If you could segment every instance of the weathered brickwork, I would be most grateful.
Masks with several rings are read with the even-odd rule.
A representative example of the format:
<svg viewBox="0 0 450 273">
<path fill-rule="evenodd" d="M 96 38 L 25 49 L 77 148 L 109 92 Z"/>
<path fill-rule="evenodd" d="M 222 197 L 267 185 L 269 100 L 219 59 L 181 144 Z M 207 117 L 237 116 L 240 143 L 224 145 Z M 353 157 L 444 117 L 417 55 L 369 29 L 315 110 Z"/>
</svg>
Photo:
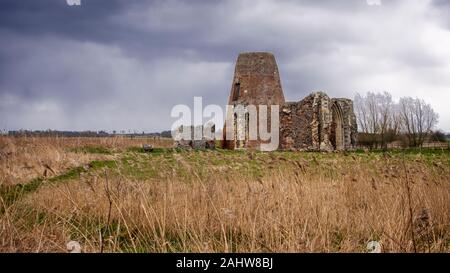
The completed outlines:
<svg viewBox="0 0 450 273">
<path fill-rule="evenodd" d="M 323 92 L 315 92 L 298 102 L 285 102 L 277 65 L 274 56 L 269 53 L 241 53 L 237 60 L 229 101 L 229 105 L 275 105 L 279 105 L 280 130 L 279 149 L 285 150 L 318 151 L 349 150 L 355 148 L 357 130 L 356 119 L 353 109 L 353 102 L 349 99 L 340 99 L 331 98 Z M 241 148 L 258 149 L 262 141 L 256 140 L 236 140 L 236 135 L 227 140 L 226 135 L 227 129 L 225 125 L 223 146 L 230 149 Z"/>
<path fill-rule="evenodd" d="M 280 105 L 285 102 L 283 93 L 277 64 L 273 55 L 269 53 L 244 53 L 239 55 L 236 64 L 235 72 L 230 94 L 229 101 L 230 105 L 237 102 L 243 102 L 254 105 Z"/>
<path fill-rule="evenodd" d="M 243 53 L 239 55 L 236 64 L 235 71 L 228 103 L 228 105 L 256 105 L 259 114 L 259 105 L 266 105 L 270 108 L 271 105 L 282 105 L 285 101 L 277 64 L 274 55 L 270 53 L 260 52 L 253 52 L 251 53 Z M 259 149 L 260 145 L 264 141 L 256 140 L 252 140 L 242 141 L 226 138 L 226 128 L 225 126 L 223 132 L 225 140 L 223 146 L 230 149 L 240 148 Z M 269 117 L 269 125 L 270 123 L 270 115 Z M 242 123 L 234 121 L 238 124 Z"/>
</svg>

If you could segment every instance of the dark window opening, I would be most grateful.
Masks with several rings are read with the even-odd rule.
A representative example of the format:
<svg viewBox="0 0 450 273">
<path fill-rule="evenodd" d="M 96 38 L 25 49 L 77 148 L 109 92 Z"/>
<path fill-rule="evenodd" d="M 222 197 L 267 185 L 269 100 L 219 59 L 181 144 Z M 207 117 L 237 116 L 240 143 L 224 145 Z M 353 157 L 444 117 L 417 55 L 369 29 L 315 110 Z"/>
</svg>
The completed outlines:
<svg viewBox="0 0 450 273">
<path fill-rule="evenodd" d="M 236 83 L 234 86 L 233 99 L 233 101 L 239 100 L 238 99 L 240 95 L 240 83 Z"/>
<path fill-rule="evenodd" d="M 249 124 L 249 113 L 246 113 L 245 116 L 245 140 L 248 141 L 249 139 L 249 129 L 250 131 Z"/>
</svg>

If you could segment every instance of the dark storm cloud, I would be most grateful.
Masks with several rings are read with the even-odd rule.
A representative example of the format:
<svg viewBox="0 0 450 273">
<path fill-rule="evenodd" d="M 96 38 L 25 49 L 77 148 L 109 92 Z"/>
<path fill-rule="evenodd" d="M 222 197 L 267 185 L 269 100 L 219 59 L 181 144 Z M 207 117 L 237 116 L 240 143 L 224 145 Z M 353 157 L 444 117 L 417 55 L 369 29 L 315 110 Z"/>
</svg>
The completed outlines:
<svg viewBox="0 0 450 273">
<path fill-rule="evenodd" d="M 113 36 L 114 31 L 113 26 L 109 24 L 109 18 L 122 12 L 126 6 L 125 1 L 115 0 L 110 0 L 106 1 L 98 0 L 83 1 L 83 6 L 78 7 L 67 5 L 66 1 L 56 0 L 5 0 L 1 1 L 0 18 L 0 24 L 4 29 L 8 29 L 17 33 L 25 34 L 31 36 L 36 36 L 48 34 L 60 35 L 84 40 L 89 39 L 103 40 Z"/>
<path fill-rule="evenodd" d="M 228 57 L 236 54 L 234 48 L 240 44 L 252 51 L 256 47 L 265 48 L 270 47 L 283 53 L 282 45 L 278 45 L 276 38 L 280 30 L 260 28 L 242 18 L 236 19 L 236 15 L 246 10 L 251 10 L 254 6 L 254 2 L 250 1 L 175 1 L 101 0 L 84 0 L 81 7 L 69 7 L 64 0 L 44 0 L 40 1 L 30 0 L 17 1 L 13 0 L 2 1 L 2 8 L 0 12 L 0 26 L 4 29 L 36 38 L 44 35 L 57 36 L 73 40 L 102 42 L 127 48 L 130 54 L 143 54 L 147 56 L 166 54 L 172 56 L 180 50 L 188 48 L 202 53 L 213 59 Z M 351 1 L 278 1 L 286 5 L 297 6 L 300 2 L 305 7 L 343 10 L 368 8 L 364 1 L 353 0 Z M 299 28 L 299 35 L 317 35 L 307 37 L 318 40 L 326 34 L 340 35 L 336 33 L 316 33 L 314 29 Z M 267 19 L 270 23 L 270 16 L 279 16 L 266 9 Z"/>
<path fill-rule="evenodd" d="M 202 96 L 205 103 L 225 104 L 230 87 L 234 61 L 240 51 L 271 51 L 276 55 L 287 100 L 297 100 L 314 90 L 326 90 L 330 95 L 351 97 L 357 92 L 389 90 L 396 97 L 404 95 L 425 96 L 441 114 L 441 127 L 450 130 L 450 116 L 442 102 L 449 99 L 448 91 L 450 66 L 448 61 L 450 38 L 442 26 L 446 19 L 447 1 L 419 1 L 383 0 L 381 6 L 369 6 L 365 0 L 339 1 L 262 0 L 258 1 L 195 1 L 181 0 L 149 1 L 127 0 L 81 0 L 82 6 L 68 6 L 65 0 L 8 0 L 0 2 L 0 114 L 0 128 L 111 129 L 163 130 L 171 126 L 170 111 L 173 105 L 180 103 L 191 105 L 194 96 Z"/>
</svg>

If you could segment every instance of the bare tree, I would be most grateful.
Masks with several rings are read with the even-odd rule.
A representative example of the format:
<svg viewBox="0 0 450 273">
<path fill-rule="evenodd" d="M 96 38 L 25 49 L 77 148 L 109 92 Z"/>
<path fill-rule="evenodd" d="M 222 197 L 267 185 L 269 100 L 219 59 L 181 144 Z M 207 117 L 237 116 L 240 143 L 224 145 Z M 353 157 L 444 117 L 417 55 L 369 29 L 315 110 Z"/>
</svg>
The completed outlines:
<svg viewBox="0 0 450 273">
<path fill-rule="evenodd" d="M 392 99 L 392 97 L 388 92 L 376 93 L 369 92 L 364 96 L 357 94 L 354 99 L 358 126 L 366 136 L 371 136 L 371 140 L 372 144 L 381 144 L 382 148 L 387 148 L 387 142 L 391 140 L 398 133 L 398 120 L 396 106 Z"/>
<path fill-rule="evenodd" d="M 386 148 L 389 142 L 394 140 L 399 133 L 403 133 L 407 136 L 409 145 L 414 147 L 422 145 L 426 138 L 432 131 L 438 120 L 438 116 L 429 104 L 419 98 L 404 97 L 400 99 L 399 103 L 394 102 L 391 95 L 388 92 L 378 93 L 369 92 L 364 96 L 356 94 L 354 102 L 358 125 L 361 131 L 366 137 L 366 144 L 372 146 L 380 144 L 382 148 Z"/>
<path fill-rule="evenodd" d="M 381 137 L 381 145 L 383 148 L 387 148 L 387 143 L 391 140 L 388 136 L 391 131 L 394 125 L 393 120 L 394 107 L 395 103 L 393 102 L 392 97 L 389 93 L 385 92 L 384 93 L 376 95 L 377 106 L 378 128 L 378 132 Z"/>
<path fill-rule="evenodd" d="M 393 135 L 398 136 L 396 135 L 400 134 L 402 125 L 402 120 L 401 116 L 400 107 L 398 103 L 394 103 L 392 106 L 391 118 L 390 129 Z"/>
<path fill-rule="evenodd" d="M 402 123 L 402 127 L 403 131 L 407 134 L 409 145 L 416 147 L 422 145 L 427 135 L 429 135 L 434 127 L 438 121 L 438 114 L 434 112 L 431 106 L 421 99 L 408 97 L 402 97 L 399 102 L 399 109 Z"/>
<path fill-rule="evenodd" d="M 354 107 L 358 125 L 359 130 L 364 133 L 369 133 L 368 116 L 366 105 L 365 97 L 361 96 L 358 92 L 355 96 L 354 101 Z"/>
</svg>

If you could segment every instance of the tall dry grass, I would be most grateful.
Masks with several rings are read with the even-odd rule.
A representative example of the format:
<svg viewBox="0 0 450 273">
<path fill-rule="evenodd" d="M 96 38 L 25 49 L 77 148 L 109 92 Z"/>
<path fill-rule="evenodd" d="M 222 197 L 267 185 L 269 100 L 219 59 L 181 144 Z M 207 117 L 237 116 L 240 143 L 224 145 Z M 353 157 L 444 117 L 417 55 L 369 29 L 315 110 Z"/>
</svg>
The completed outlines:
<svg viewBox="0 0 450 273">
<path fill-rule="evenodd" d="M 104 160 L 108 158 L 113 158 L 110 154 L 123 151 L 131 147 L 138 147 L 145 143 L 156 145 L 158 147 L 168 147 L 172 142 L 163 139 L 145 138 L 111 137 L 106 138 L 82 137 L 18 137 L 0 136 L 0 184 L 8 185 L 26 182 L 34 178 L 51 176 L 60 174 L 69 169 L 86 164 L 93 160 Z M 95 154 L 91 153 L 84 153 L 82 148 L 101 148 L 108 149 L 106 153 Z"/>
<path fill-rule="evenodd" d="M 450 248 L 450 193 L 448 156 L 353 154 L 306 154 L 290 153 L 260 154 L 209 152 L 185 152 L 146 157 L 135 153 L 126 153 L 127 158 L 135 158 L 140 164 L 173 163 L 170 168 L 189 170 L 184 176 L 164 171 L 165 177 L 157 176 L 146 178 L 130 176 L 119 159 L 117 168 L 105 168 L 95 172 L 84 174 L 72 181 L 45 185 L 7 208 L 0 218 L 0 250 L 4 252 L 64 252 L 66 243 L 71 239 L 80 242 L 85 252 L 352 252 L 365 252 L 367 243 L 373 240 L 381 242 L 383 252 L 448 252 Z M 268 170 L 260 175 L 249 175 L 248 168 L 234 169 L 256 158 L 259 165 Z M 234 164 L 226 163 L 218 166 L 216 160 L 231 157 Z M 204 169 L 212 170 L 210 175 L 204 173 Z M 143 165 L 135 165 L 140 169 Z"/>
</svg>

